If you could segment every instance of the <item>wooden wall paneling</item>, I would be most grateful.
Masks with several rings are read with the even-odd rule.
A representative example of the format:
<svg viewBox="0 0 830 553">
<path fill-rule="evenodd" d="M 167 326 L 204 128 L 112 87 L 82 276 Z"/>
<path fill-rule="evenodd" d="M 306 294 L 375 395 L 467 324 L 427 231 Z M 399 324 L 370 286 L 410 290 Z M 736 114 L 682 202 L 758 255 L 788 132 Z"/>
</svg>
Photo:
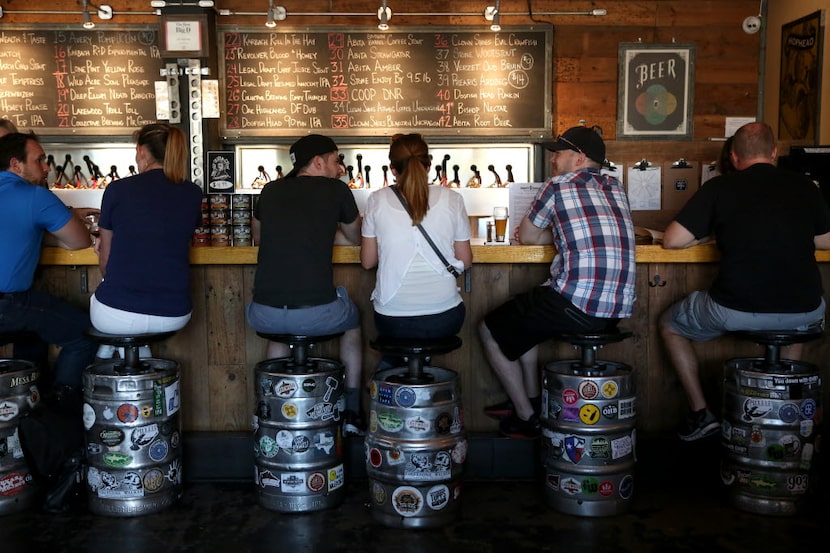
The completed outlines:
<svg viewBox="0 0 830 553">
<path fill-rule="evenodd" d="M 254 415 L 257 406 L 256 393 L 258 385 L 255 378 L 256 365 L 266 358 L 267 341 L 257 335 L 255 330 L 248 325 L 246 320 L 244 328 L 244 351 L 246 383 L 246 408 L 249 414 Z M 256 266 L 247 265 L 242 267 L 243 296 L 242 307 L 244 311 L 252 300 L 254 278 L 256 270 Z"/>
<path fill-rule="evenodd" d="M 190 279 L 191 285 L 191 295 L 193 306 L 191 318 L 187 325 L 168 340 L 158 345 L 159 357 L 176 360 L 180 365 L 180 382 L 182 397 L 182 426 L 185 431 L 207 431 L 212 429 L 210 417 L 211 401 L 209 383 L 210 378 L 207 342 L 208 333 L 206 279 L 205 275 L 207 266 L 192 266 Z"/>
</svg>

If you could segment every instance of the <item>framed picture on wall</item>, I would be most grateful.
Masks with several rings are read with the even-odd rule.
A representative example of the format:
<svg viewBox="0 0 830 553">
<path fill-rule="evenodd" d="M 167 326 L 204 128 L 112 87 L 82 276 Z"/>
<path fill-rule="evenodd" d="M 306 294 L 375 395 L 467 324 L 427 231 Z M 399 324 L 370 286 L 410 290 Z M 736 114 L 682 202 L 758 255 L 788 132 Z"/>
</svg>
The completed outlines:
<svg viewBox="0 0 830 553">
<path fill-rule="evenodd" d="M 822 22 L 822 9 L 802 18 L 782 25 L 782 33 L 779 102 L 779 140 L 812 140 L 819 143 L 819 129 L 820 107 L 823 27 Z"/>
<path fill-rule="evenodd" d="M 695 44 L 665 44 L 619 43 L 619 68 L 617 134 L 617 139 L 691 139 L 693 135 L 693 105 Z"/>
</svg>

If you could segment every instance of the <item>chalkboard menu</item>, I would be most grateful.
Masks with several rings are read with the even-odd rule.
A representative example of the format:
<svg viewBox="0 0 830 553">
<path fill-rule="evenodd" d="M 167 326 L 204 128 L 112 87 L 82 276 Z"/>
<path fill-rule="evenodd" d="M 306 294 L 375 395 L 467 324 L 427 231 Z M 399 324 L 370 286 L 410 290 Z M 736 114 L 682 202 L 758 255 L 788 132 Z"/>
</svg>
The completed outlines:
<svg viewBox="0 0 830 553">
<path fill-rule="evenodd" d="M 148 27 L 99 30 L 85 30 L 76 28 L 38 28 L 12 29 L 4 27 L 0 30 L 0 117 L 8 118 L 22 129 L 35 131 L 40 134 L 83 134 L 130 135 L 135 128 L 156 120 L 154 81 L 161 80 L 160 70 L 164 65 L 157 43 L 157 30 Z"/>
<path fill-rule="evenodd" d="M 224 110 L 221 122 L 222 130 L 228 137 L 297 135 L 313 132 L 335 135 L 381 135 L 399 132 L 420 132 L 431 135 L 540 137 L 550 134 L 550 79 L 552 31 L 517 28 L 494 33 L 480 28 L 440 27 L 389 31 L 365 30 L 345 31 L 341 28 L 323 30 L 220 30 Z"/>
</svg>

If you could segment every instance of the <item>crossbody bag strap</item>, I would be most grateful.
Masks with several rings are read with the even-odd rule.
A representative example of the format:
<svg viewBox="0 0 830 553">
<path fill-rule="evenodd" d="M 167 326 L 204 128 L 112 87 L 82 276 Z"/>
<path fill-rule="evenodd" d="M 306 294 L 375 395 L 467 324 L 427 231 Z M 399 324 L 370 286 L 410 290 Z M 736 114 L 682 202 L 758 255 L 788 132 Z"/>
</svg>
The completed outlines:
<svg viewBox="0 0 830 553">
<path fill-rule="evenodd" d="M 458 277 L 460 274 L 458 270 L 451 264 L 448 261 L 438 248 L 422 225 L 419 223 L 417 227 L 445 267 L 454 277 Z M 405 198 L 397 187 L 393 185 L 391 188 L 400 201 L 408 215 L 412 217 L 411 211 Z"/>
</svg>

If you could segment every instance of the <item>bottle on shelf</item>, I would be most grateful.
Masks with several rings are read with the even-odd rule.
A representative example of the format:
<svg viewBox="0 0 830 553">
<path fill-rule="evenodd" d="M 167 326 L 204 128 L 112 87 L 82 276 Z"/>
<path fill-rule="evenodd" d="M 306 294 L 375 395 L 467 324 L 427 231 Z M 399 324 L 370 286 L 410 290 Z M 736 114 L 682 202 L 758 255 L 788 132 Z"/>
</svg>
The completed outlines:
<svg viewBox="0 0 830 553">
<path fill-rule="evenodd" d="M 476 165 L 471 165 L 471 171 L 473 172 L 473 176 L 469 180 L 466 187 L 473 188 L 479 188 L 481 185 L 481 179 L 479 171 Z"/>
<path fill-rule="evenodd" d="M 452 184 L 455 187 L 460 187 L 461 185 L 459 177 L 459 169 L 460 169 L 459 165 L 453 165 L 452 167 L 454 175 L 453 177 Z"/>
<path fill-rule="evenodd" d="M 505 186 L 506 186 L 514 182 L 515 182 L 514 177 L 512 171 L 512 165 L 508 164 L 506 165 L 507 177 L 507 178 L 505 182 Z"/>
<path fill-rule="evenodd" d="M 384 188 L 389 186 L 388 177 L 388 169 L 389 169 L 387 165 L 383 165 L 381 169 L 382 169 L 383 177 L 383 184 Z"/>
<path fill-rule="evenodd" d="M 489 186 L 492 187 L 503 187 L 502 181 L 493 164 L 489 164 L 491 165 L 488 165 L 488 169 L 494 176 L 494 182 Z"/>
</svg>

